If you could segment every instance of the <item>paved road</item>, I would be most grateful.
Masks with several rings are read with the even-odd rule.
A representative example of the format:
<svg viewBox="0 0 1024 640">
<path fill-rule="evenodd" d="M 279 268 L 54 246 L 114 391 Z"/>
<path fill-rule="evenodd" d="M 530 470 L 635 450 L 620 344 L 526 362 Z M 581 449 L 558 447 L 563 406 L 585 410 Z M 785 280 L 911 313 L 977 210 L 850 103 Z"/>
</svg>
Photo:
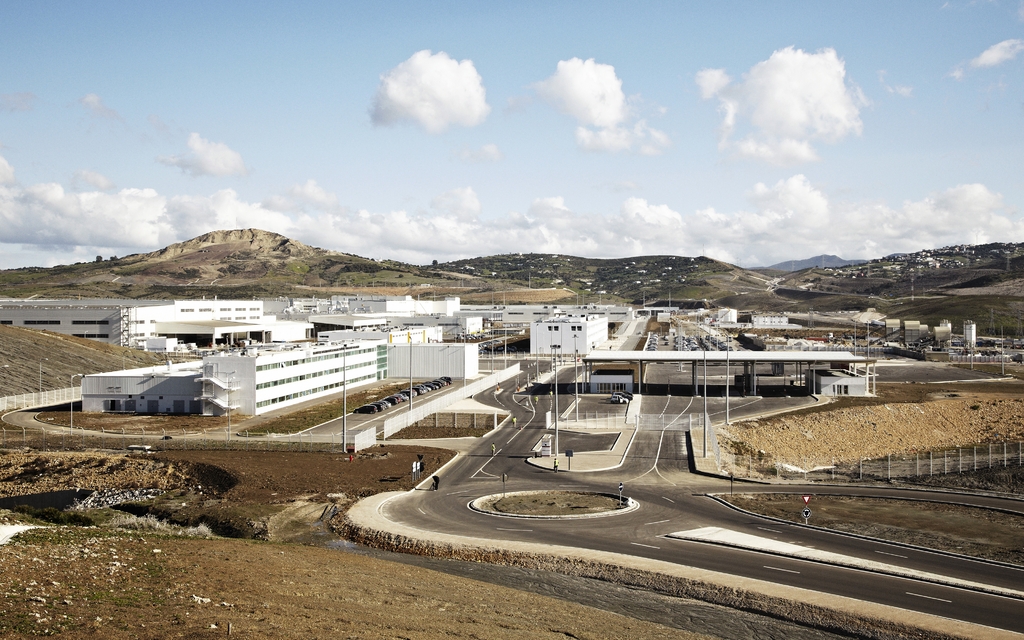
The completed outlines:
<svg viewBox="0 0 1024 640">
<path fill-rule="evenodd" d="M 491 399 L 495 404 L 512 410 L 524 429 L 505 428 L 479 443 L 445 470 L 439 492 L 416 491 L 388 503 L 387 518 L 424 530 L 481 538 L 566 545 L 656 559 L 864 600 L 1024 633 L 1020 600 L 929 582 L 738 549 L 667 538 L 665 534 L 702 527 L 715 526 L 874 562 L 1015 590 L 1024 590 L 1024 570 L 1016 568 L 785 524 L 735 511 L 703 494 L 728 492 L 729 482 L 690 473 L 684 430 L 638 431 L 623 465 L 612 471 L 556 474 L 525 463 L 538 439 L 545 433 L 542 417 L 553 403 L 550 397 L 538 393 L 536 407 L 531 397 L 504 391 Z M 507 491 L 553 489 L 616 492 L 619 481 L 642 507 L 633 513 L 591 520 L 547 521 L 500 518 L 470 511 L 466 506 L 472 499 L 502 491 L 501 475 L 508 474 Z M 931 492 L 849 487 L 745 485 L 743 491 L 852 494 L 963 502 L 1024 512 L 1024 504 L 1014 501 Z M 667 412 L 685 412 L 683 407 L 694 398 L 643 398 L 645 413 L 663 403 Z M 568 407 L 572 396 L 563 396 L 558 404 Z M 497 455 L 490 455 L 490 442 L 496 442 Z"/>
</svg>

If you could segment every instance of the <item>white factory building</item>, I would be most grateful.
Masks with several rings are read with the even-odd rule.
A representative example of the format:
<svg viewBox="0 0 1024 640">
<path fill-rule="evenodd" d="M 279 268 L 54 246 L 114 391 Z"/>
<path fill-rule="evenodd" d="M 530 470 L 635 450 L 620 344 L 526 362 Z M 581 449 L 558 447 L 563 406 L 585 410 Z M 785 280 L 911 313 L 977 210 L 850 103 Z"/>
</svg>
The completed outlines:
<svg viewBox="0 0 1024 640">
<path fill-rule="evenodd" d="M 255 415 L 341 392 L 347 383 L 349 389 L 387 378 L 387 345 L 383 340 L 345 343 L 272 345 L 235 350 L 206 357 L 199 362 L 97 374 L 85 376 L 82 383 L 83 411 L 90 411 L 224 415 L 229 407 L 244 415 Z"/>
<path fill-rule="evenodd" d="M 139 300 L 117 299 L 51 300 L 0 300 L 0 324 L 51 331 L 127 347 L 141 348 L 148 339 L 158 337 L 175 338 L 180 343 L 194 343 L 198 345 L 230 344 L 242 340 L 265 342 L 289 342 L 312 337 L 312 325 L 304 322 L 278 321 L 275 315 L 264 315 L 263 301 L 257 300 L 223 300 L 214 298 L 194 300 Z"/>
<path fill-rule="evenodd" d="M 608 305 L 463 305 L 456 315 L 480 317 L 491 323 L 500 323 L 505 327 L 514 327 L 527 328 L 533 323 L 555 318 L 570 316 L 598 316 L 607 318 L 608 322 L 626 322 L 635 319 L 636 314 L 633 307 Z"/>
<path fill-rule="evenodd" d="M 585 355 L 608 339 L 608 318 L 594 315 L 586 316 L 560 317 L 531 324 L 530 349 L 532 354 L 575 353 Z"/>
</svg>

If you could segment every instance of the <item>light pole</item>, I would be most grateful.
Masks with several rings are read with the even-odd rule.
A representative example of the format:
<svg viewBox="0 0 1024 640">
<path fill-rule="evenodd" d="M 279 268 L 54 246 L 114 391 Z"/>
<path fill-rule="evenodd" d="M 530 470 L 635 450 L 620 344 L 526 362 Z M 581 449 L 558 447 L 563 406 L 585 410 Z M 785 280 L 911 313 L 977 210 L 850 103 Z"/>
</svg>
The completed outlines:
<svg viewBox="0 0 1024 640">
<path fill-rule="evenodd" d="M 349 348 L 349 344 L 345 344 L 343 348 L 343 425 L 343 452 L 347 454 L 347 352 Z M 411 400 L 411 393 L 410 395 L 410 402 Z"/>
<path fill-rule="evenodd" d="M 43 390 L 42 383 L 42 365 L 43 361 L 48 361 L 48 358 L 42 358 L 39 363 L 39 386 L 40 402 L 42 402 L 42 394 Z"/>
<path fill-rule="evenodd" d="M 559 448 L 559 422 L 558 399 L 558 367 L 557 358 L 556 358 L 554 370 L 554 395 L 555 423 L 555 468 L 557 469 L 558 454 Z M 557 349 L 561 350 L 561 344 L 556 345 L 551 345 L 553 352 Z"/>
<path fill-rule="evenodd" d="M 578 422 L 578 374 L 577 370 L 578 352 L 577 335 L 573 334 L 574 344 L 574 376 L 573 380 L 574 388 L 574 401 L 575 421 Z"/>
<path fill-rule="evenodd" d="M 73 392 L 74 386 L 74 379 L 78 377 L 82 378 L 84 383 L 84 374 L 73 374 L 71 378 L 72 396 L 70 404 L 70 417 L 69 436 L 73 430 L 73 412 L 74 396 Z"/>
</svg>

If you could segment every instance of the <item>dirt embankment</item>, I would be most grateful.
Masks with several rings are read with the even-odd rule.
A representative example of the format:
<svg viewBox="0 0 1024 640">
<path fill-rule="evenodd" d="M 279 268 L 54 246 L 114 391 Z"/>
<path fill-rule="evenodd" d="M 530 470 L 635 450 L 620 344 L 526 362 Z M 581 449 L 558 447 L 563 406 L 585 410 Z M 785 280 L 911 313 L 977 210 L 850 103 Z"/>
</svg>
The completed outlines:
<svg viewBox="0 0 1024 640">
<path fill-rule="evenodd" d="M 1018 442 L 1024 440 L 1024 399 L 997 399 L 951 399 L 920 403 L 891 403 L 874 406 L 851 407 L 805 414 L 794 414 L 734 424 L 721 430 L 723 439 L 729 441 L 734 452 L 743 455 L 767 455 L 777 461 L 795 464 L 845 462 L 896 454 L 959 447 L 989 442 Z"/>
<path fill-rule="evenodd" d="M 425 479 L 449 460 L 452 452 L 433 448 L 389 445 L 370 448 L 351 457 L 341 453 L 214 451 L 169 451 L 156 454 L 40 453 L 8 452 L 0 456 L 0 498 L 77 488 L 96 490 L 157 488 L 169 492 L 162 497 L 128 509 L 137 515 L 148 513 L 178 525 L 189 526 L 206 525 L 217 534 L 232 537 L 269 539 L 274 537 L 274 525 L 282 520 L 279 514 L 300 504 L 330 505 L 343 512 L 356 499 L 389 490 L 409 490 L 416 485 L 412 478 L 412 463 L 423 457 Z"/>
</svg>

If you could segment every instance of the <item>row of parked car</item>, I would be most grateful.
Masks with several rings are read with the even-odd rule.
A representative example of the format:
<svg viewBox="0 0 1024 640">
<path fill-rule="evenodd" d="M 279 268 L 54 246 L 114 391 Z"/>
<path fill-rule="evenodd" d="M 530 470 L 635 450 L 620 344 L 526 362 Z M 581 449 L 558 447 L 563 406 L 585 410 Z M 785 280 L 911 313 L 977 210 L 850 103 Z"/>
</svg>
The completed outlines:
<svg viewBox="0 0 1024 640">
<path fill-rule="evenodd" d="M 612 394 L 609 402 L 615 404 L 628 404 L 633 398 L 633 394 L 629 392 L 623 391 L 617 391 Z"/>
<path fill-rule="evenodd" d="M 657 351 L 658 347 L 658 338 L 656 334 L 650 333 L 648 336 L 645 348 L 646 351 Z"/>
<path fill-rule="evenodd" d="M 374 414 L 401 403 L 409 401 L 411 397 L 422 395 L 452 384 L 452 379 L 446 375 L 440 378 L 414 386 L 410 389 L 406 389 L 380 400 L 366 404 L 354 410 L 355 413 Z"/>
</svg>

